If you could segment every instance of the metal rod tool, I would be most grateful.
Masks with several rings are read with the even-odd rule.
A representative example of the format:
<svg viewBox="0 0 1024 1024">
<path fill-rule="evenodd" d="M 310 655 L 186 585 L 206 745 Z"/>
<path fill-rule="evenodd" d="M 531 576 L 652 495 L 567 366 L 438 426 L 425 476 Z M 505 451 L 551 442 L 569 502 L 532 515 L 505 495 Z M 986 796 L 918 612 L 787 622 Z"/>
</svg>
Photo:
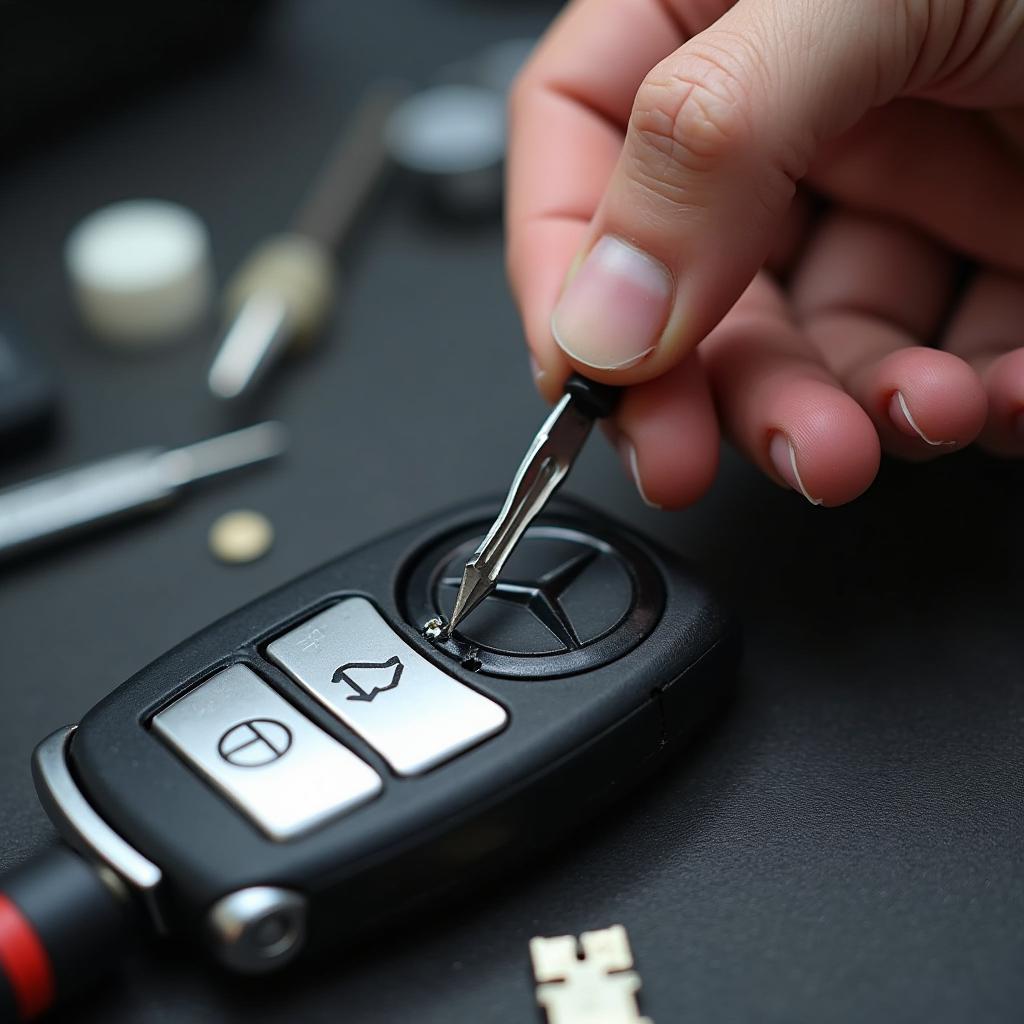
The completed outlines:
<svg viewBox="0 0 1024 1024">
<path fill-rule="evenodd" d="M 151 448 L 135 450 L 0 490 L 0 560 L 115 520 L 125 518 L 169 505 L 186 485 L 279 456 L 286 447 L 286 432 L 281 424 L 269 421 L 174 450 Z"/>
<path fill-rule="evenodd" d="M 460 622 L 476 608 L 494 589 L 501 571 L 522 536 L 570 471 L 596 420 L 610 415 L 616 407 L 620 393 L 619 388 L 594 382 L 575 373 L 567 382 L 564 395 L 545 421 L 527 451 L 516 473 L 502 508 L 491 528 L 466 565 L 450 620 L 440 634 L 442 639 L 450 638 Z"/>
</svg>

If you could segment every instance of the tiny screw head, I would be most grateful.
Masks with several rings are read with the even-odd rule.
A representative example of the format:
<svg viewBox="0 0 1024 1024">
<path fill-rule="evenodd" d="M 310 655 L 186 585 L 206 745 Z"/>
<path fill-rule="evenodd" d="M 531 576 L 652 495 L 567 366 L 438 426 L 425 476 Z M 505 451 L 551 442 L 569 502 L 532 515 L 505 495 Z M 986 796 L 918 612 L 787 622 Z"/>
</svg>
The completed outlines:
<svg viewBox="0 0 1024 1024">
<path fill-rule="evenodd" d="M 439 617 L 434 617 L 425 622 L 423 628 L 424 634 L 428 640 L 435 641 L 441 639 L 445 629 L 445 622 Z"/>
</svg>

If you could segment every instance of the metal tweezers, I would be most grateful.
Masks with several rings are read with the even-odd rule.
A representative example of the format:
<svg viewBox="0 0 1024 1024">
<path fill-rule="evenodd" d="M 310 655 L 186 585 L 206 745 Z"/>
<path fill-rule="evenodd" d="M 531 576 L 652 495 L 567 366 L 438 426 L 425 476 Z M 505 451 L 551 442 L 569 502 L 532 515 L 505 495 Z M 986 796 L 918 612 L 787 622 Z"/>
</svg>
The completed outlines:
<svg viewBox="0 0 1024 1024">
<path fill-rule="evenodd" d="M 449 639 L 460 622 L 476 608 L 495 588 L 501 571 L 523 535 L 568 474 L 590 433 L 596 419 L 611 415 L 617 404 L 620 389 L 609 385 L 599 384 L 574 373 L 566 383 L 565 393 L 538 431 L 518 469 L 501 510 L 489 531 L 466 565 L 450 619 L 441 632 L 439 639 Z"/>
</svg>

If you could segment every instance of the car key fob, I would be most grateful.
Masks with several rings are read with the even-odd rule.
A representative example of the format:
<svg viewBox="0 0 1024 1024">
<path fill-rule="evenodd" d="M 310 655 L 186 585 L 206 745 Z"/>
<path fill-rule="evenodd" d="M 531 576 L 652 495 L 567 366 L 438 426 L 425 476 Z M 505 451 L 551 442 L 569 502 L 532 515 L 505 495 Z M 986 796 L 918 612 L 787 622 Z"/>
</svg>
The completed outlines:
<svg viewBox="0 0 1024 1024">
<path fill-rule="evenodd" d="M 465 508 L 387 537 L 313 571 L 206 628 L 131 678 L 72 727 L 44 740 L 35 754 L 34 773 L 41 800 L 66 840 L 134 892 L 159 931 L 202 933 L 223 964 L 247 973 L 283 966 L 303 948 L 333 948 L 417 906 L 461 890 L 471 878 L 494 873 L 531 848 L 554 839 L 640 778 L 698 729 L 728 690 L 737 647 L 732 622 L 686 562 L 575 502 L 556 501 L 522 540 L 495 591 L 449 640 L 435 646 L 424 634 L 424 622 L 450 610 L 463 563 L 495 516 L 493 505 Z"/>
</svg>

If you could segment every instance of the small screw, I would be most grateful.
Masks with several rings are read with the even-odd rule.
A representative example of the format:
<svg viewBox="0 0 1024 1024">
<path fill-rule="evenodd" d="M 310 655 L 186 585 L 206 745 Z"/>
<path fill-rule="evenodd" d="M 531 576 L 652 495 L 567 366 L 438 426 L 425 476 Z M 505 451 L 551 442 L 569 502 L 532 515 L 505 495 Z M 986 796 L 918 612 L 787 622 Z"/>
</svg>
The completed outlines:
<svg viewBox="0 0 1024 1024">
<path fill-rule="evenodd" d="M 432 641 L 436 641 L 440 639 L 445 629 L 445 622 L 439 617 L 434 617 L 425 622 L 423 628 L 424 634 L 426 638 Z"/>
</svg>

